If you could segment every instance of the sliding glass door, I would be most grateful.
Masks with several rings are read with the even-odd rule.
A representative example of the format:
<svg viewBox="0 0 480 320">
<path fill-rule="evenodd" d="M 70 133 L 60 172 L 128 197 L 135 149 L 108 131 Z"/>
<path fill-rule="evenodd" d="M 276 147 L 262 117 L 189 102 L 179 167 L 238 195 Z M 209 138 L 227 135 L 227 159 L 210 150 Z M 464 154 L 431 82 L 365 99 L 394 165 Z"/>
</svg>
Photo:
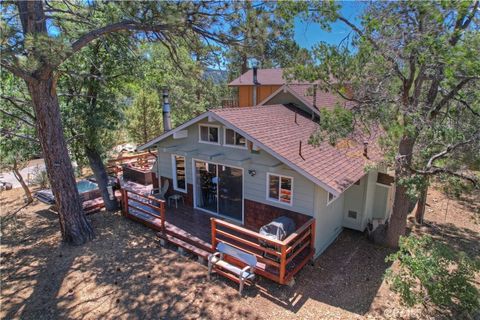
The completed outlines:
<svg viewBox="0 0 480 320">
<path fill-rule="evenodd" d="M 242 170 L 237 168 L 195 160 L 194 162 L 195 176 L 195 204 L 197 208 L 200 208 L 219 215 L 240 221 L 242 221 L 243 197 L 243 175 Z"/>
<path fill-rule="evenodd" d="M 207 210 L 212 212 L 217 213 L 217 183 L 218 179 L 217 174 L 217 165 L 204 162 L 195 161 L 195 183 L 196 203 L 196 207 Z"/>
</svg>

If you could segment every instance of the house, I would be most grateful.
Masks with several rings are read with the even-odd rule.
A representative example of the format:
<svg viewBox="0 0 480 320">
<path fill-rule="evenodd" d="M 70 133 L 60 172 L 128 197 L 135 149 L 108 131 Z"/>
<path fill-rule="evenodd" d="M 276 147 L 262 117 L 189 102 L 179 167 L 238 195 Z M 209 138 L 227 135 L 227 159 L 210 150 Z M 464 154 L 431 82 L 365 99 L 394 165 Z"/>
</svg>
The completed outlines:
<svg viewBox="0 0 480 320">
<path fill-rule="evenodd" d="M 307 221 L 313 220 L 315 228 L 312 232 L 312 255 L 317 258 L 336 238 L 344 227 L 363 231 L 388 219 L 392 208 L 393 194 L 392 179 L 379 164 L 366 172 L 366 167 L 373 163 L 380 163 L 381 156 L 376 145 L 377 135 L 365 136 L 361 131 L 335 146 L 323 141 L 317 148 L 309 144 L 310 137 L 318 128 L 318 108 L 349 107 L 348 103 L 337 97 L 319 90 L 313 97 L 308 89 L 309 84 L 281 84 L 280 71 L 269 68 L 266 73 L 259 69 L 258 82 L 265 83 L 265 89 L 257 90 L 257 98 L 250 90 L 254 82 L 246 79 L 254 74 L 251 70 L 231 83 L 248 89 L 241 91 L 240 101 L 260 100 L 257 106 L 217 109 L 212 109 L 171 130 L 166 132 L 145 144 L 138 150 L 157 150 L 158 159 L 153 169 L 162 186 L 167 179 L 171 187 L 169 194 L 177 193 L 183 197 L 186 206 L 255 231 L 279 216 L 288 216 L 294 220 L 297 228 Z"/>
<path fill-rule="evenodd" d="M 258 104 L 277 90 L 285 83 L 283 76 L 283 69 L 261 69 L 253 68 L 228 84 L 229 87 L 237 89 L 237 101 L 236 105 L 239 107 L 244 107 L 253 106 Z"/>
</svg>

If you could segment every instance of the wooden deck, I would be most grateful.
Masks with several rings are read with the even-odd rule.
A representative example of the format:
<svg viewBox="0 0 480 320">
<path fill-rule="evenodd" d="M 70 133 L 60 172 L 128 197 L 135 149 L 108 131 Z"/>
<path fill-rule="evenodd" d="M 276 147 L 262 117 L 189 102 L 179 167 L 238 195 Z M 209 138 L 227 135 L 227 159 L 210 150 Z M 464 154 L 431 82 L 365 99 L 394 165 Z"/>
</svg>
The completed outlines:
<svg viewBox="0 0 480 320">
<path fill-rule="evenodd" d="M 194 243 L 206 251 L 211 251 L 211 230 L 210 215 L 179 204 L 178 208 L 166 207 L 165 214 L 165 230 L 167 234 L 175 236 L 185 241 Z M 138 221 L 158 231 L 162 231 L 162 221 L 160 217 L 156 217 L 139 210 L 140 208 L 155 214 L 159 214 L 150 207 L 143 205 L 137 209 L 132 207 L 129 208 L 128 217 Z"/>
<path fill-rule="evenodd" d="M 123 212 L 125 216 L 158 231 L 157 235 L 164 240 L 169 242 L 204 259 L 213 251 L 218 242 L 224 242 L 256 256 L 258 261 L 255 272 L 265 277 L 282 284 L 288 283 L 303 267 L 313 257 L 314 251 L 313 245 L 314 239 L 315 222 L 313 218 L 283 241 L 273 240 L 259 234 L 257 230 L 253 230 L 222 220 L 217 217 L 201 211 L 179 204 L 178 208 L 166 206 L 165 202 L 156 199 L 146 194 L 130 190 L 122 189 L 122 202 Z"/>
</svg>

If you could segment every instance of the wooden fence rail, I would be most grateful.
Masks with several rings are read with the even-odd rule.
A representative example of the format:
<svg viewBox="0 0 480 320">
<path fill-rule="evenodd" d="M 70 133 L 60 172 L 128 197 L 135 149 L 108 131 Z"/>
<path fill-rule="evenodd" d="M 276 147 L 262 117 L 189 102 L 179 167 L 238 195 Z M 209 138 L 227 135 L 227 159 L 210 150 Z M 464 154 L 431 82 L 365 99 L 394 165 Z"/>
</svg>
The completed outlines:
<svg viewBox="0 0 480 320">
<path fill-rule="evenodd" d="M 114 174 L 117 175 L 122 172 L 122 164 L 129 163 L 144 162 L 153 163 L 156 158 L 156 152 L 145 152 L 147 153 L 135 154 L 137 155 L 126 156 L 114 159 L 109 159 L 107 162 L 107 167 L 106 165 L 107 170 L 110 174 Z"/>
<path fill-rule="evenodd" d="M 121 189 L 122 197 L 122 211 L 125 217 L 129 217 L 135 219 L 139 212 L 147 215 L 151 217 L 152 221 L 150 224 L 152 227 L 160 231 L 165 232 L 165 224 L 166 218 L 165 205 L 165 201 L 156 198 L 150 195 L 146 195 L 133 191 L 125 189 Z"/>
<path fill-rule="evenodd" d="M 293 277 L 297 273 L 312 259 L 314 253 L 315 229 L 315 220 L 311 219 L 288 237 L 282 241 L 270 238 L 240 226 L 221 220 L 215 218 L 211 218 L 211 232 L 212 250 L 214 250 L 219 242 L 223 242 L 244 251 L 256 256 L 258 261 L 255 272 L 281 284 L 287 284 Z M 232 261 L 238 263 L 240 261 Z"/>
</svg>

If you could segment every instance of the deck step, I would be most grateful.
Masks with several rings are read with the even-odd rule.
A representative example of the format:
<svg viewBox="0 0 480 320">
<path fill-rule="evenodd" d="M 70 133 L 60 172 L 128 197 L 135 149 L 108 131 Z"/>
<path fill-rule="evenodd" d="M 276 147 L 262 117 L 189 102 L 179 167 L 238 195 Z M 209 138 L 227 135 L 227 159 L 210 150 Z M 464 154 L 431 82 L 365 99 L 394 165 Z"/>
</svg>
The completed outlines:
<svg viewBox="0 0 480 320">
<path fill-rule="evenodd" d="M 183 241 L 183 240 L 169 234 L 165 234 L 161 232 L 157 232 L 159 233 L 156 233 L 157 237 L 164 239 L 173 244 L 184 249 L 189 252 L 198 256 L 206 260 L 209 256 L 210 252 L 204 250 L 190 243 Z"/>
<path fill-rule="evenodd" d="M 175 225 L 171 224 L 167 221 L 165 225 L 166 231 L 167 234 L 179 239 L 183 241 L 199 248 L 210 253 L 214 252 L 212 251 L 210 243 L 206 242 L 203 240 L 193 235 L 182 229 L 175 226 Z"/>
</svg>

